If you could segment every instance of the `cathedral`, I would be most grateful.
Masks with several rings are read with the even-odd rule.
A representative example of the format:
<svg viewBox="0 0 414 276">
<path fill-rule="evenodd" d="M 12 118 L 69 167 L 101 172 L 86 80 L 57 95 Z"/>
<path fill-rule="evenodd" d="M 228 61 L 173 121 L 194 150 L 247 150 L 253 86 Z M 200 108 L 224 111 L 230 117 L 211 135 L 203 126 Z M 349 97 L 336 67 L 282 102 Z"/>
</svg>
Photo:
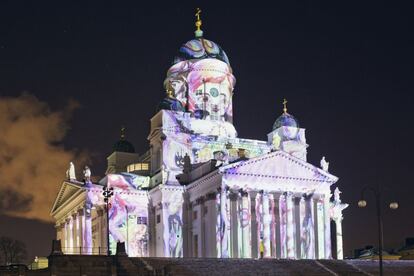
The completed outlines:
<svg viewBox="0 0 414 276">
<path fill-rule="evenodd" d="M 200 13 L 197 12 L 195 37 L 182 45 L 166 75 L 164 86 L 167 92 L 157 109 L 157 113 L 150 119 L 149 150 L 143 154 L 136 153 L 132 144 L 125 139 L 124 130 L 109 157 L 105 177 L 98 181 L 91 181 L 89 168 L 85 167 L 83 181 L 77 180 L 72 162 L 52 208 L 51 215 L 55 221 L 56 233 L 65 254 L 115 254 L 117 242 L 123 242 L 129 257 L 199 257 L 232 258 L 342 259 L 342 210 L 348 206 L 340 201 L 340 191 L 336 188 L 332 199 L 331 191 L 338 178 L 328 172 L 329 163 L 323 157 L 320 168 L 307 162 L 307 146 L 304 128 L 300 127 L 296 118 L 288 113 L 287 100 L 283 101 L 280 117 L 276 119 L 265 141 L 239 138 L 233 123 L 232 100 L 236 81 L 227 55 L 219 45 L 205 38 L 201 29 Z"/>
</svg>

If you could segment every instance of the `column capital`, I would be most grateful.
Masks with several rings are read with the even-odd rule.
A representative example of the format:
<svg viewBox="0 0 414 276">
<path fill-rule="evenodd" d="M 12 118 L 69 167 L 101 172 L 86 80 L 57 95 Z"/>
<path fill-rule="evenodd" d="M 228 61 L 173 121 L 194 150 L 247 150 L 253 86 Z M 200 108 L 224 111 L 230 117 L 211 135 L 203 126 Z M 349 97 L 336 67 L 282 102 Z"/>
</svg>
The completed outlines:
<svg viewBox="0 0 414 276">
<path fill-rule="evenodd" d="M 205 201 L 205 196 L 202 196 L 198 197 L 195 201 L 195 205 L 200 205 L 204 203 Z"/>
<path fill-rule="evenodd" d="M 84 208 L 80 208 L 82 209 L 78 209 L 77 212 L 78 216 L 83 216 L 84 214 Z"/>
<path fill-rule="evenodd" d="M 237 192 L 230 192 L 229 195 L 230 200 L 237 200 L 238 196 L 239 198 L 239 193 Z"/>
<path fill-rule="evenodd" d="M 293 192 L 289 191 L 287 191 L 282 194 L 282 196 L 283 194 L 285 198 L 292 198 L 293 196 Z"/>
<path fill-rule="evenodd" d="M 58 231 L 62 229 L 63 227 L 64 229 L 64 225 L 60 223 L 58 224 L 56 224 L 55 227 L 57 230 Z"/>
<path fill-rule="evenodd" d="M 206 201 L 211 200 L 215 200 L 218 192 L 211 192 L 207 194 L 206 193 L 205 200 Z"/>
</svg>

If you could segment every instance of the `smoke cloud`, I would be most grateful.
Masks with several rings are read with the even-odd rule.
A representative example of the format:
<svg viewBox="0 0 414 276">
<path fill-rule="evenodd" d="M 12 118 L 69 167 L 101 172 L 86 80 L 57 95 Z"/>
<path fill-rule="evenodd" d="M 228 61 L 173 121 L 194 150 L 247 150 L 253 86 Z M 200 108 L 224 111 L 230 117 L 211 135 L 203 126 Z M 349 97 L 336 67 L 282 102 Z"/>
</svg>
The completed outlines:
<svg viewBox="0 0 414 276">
<path fill-rule="evenodd" d="M 69 162 L 79 158 L 75 152 L 66 150 L 60 145 L 68 129 L 68 120 L 74 109 L 79 105 L 71 100 L 64 109 L 59 111 L 51 111 L 48 105 L 30 94 L 24 94 L 19 97 L 0 97 L 0 213 L 14 216 L 51 221 L 50 211 L 65 174 Z"/>
</svg>

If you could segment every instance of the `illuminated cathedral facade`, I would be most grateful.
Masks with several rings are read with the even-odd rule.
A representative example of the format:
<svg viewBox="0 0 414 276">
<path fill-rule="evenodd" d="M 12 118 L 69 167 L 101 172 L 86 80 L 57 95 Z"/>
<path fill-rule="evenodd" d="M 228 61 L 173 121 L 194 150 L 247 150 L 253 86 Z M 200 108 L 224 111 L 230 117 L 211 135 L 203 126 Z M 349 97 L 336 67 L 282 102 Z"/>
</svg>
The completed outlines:
<svg viewBox="0 0 414 276">
<path fill-rule="evenodd" d="M 275 122 L 265 141 L 239 138 L 232 122 L 233 112 L 232 98 L 236 81 L 227 56 L 220 46 L 204 37 L 200 28 L 201 22 L 198 17 L 195 38 L 182 45 L 165 79 L 166 97 L 158 106 L 158 111 L 151 119 L 151 125 L 148 137 L 149 150 L 143 155 L 135 153 L 133 146 L 123 136 L 114 146 L 114 152 L 107 158 L 108 166 L 105 177 L 97 182 L 92 182 L 86 170 L 84 181 L 79 181 L 69 170 L 50 213 L 56 221 L 57 239 L 61 240 L 63 252 L 67 254 L 107 254 L 108 243 L 111 254 L 115 253 L 117 242 L 124 242 L 128 256 L 248 258 L 327 259 L 334 257 L 342 259 L 342 210 L 348 205 L 341 203 L 338 189 L 332 201 L 331 188 L 338 178 L 328 172 L 328 163 L 323 159 L 319 168 L 307 162 L 307 146 L 304 129 L 299 126 L 298 122 L 287 110 L 286 101 L 281 115 Z M 106 205 L 103 189 L 113 191 Z"/>
</svg>

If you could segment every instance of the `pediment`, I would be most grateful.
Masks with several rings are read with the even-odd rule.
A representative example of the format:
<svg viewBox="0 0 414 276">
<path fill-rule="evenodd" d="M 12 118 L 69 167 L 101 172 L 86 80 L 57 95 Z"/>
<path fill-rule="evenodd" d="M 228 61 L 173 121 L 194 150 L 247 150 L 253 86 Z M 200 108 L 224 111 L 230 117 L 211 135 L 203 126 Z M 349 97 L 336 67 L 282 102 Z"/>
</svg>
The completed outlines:
<svg viewBox="0 0 414 276">
<path fill-rule="evenodd" d="M 83 190 L 82 185 L 83 184 L 68 182 L 70 181 L 64 181 L 62 184 L 60 189 L 58 193 L 52 208 L 51 213 L 52 214 L 58 210 L 61 205 L 65 203 L 68 199 L 75 195 L 79 190 Z"/>
<path fill-rule="evenodd" d="M 291 190 L 295 192 L 304 192 L 308 193 L 317 190 L 327 190 L 329 186 L 335 183 L 339 178 L 313 165 L 295 157 L 283 151 L 275 151 L 257 157 L 227 165 L 221 168 L 220 171 L 223 175 L 223 179 L 230 188 L 247 188 L 261 190 L 274 190 L 287 191 Z"/>
</svg>

